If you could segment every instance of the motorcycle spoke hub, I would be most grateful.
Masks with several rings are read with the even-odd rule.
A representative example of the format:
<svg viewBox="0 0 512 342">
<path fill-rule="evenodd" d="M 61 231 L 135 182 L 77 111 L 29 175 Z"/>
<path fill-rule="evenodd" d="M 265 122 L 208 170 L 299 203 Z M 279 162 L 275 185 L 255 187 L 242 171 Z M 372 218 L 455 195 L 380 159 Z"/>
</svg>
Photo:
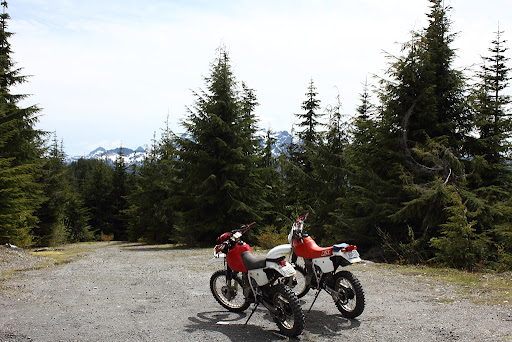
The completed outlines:
<svg viewBox="0 0 512 342">
<path fill-rule="evenodd" d="M 221 290 L 223 296 L 227 299 L 231 301 L 232 299 L 236 297 L 237 293 L 236 289 L 227 286 L 223 286 Z"/>
</svg>

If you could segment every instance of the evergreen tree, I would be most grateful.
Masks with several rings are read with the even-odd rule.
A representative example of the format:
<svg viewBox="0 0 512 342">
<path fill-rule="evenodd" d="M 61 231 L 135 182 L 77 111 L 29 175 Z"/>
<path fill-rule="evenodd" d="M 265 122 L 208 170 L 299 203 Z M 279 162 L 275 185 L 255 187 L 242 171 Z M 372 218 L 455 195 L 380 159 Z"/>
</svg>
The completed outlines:
<svg viewBox="0 0 512 342">
<path fill-rule="evenodd" d="M 477 75 L 479 80 L 472 95 L 472 106 L 477 137 L 468 140 L 467 149 L 470 157 L 465 160 L 467 175 L 468 186 L 473 196 L 471 203 L 473 210 L 477 212 L 475 228 L 478 232 L 491 232 L 496 246 L 501 248 L 501 256 L 512 255 L 512 209 L 510 201 L 512 194 L 512 173 L 509 153 L 511 145 L 510 140 L 512 136 L 512 118 L 509 106 L 511 102 L 510 96 L 505 93 L 510 78 L 508 74 L 510 70 L 505 63 L 510 59 L 505 57 L 506 49 L 504 45 L 506 42 L 502 37 L 503 32 L 498 31 L 490 49 L 491 57 L 483 57 L 483 63 L 480 71 Z M 512 262 L 504 260 L 512 260 L 512 257 L 506 257 L 496 261 L 502 263 L 501 268 L 512 269 Z"/>
<path fill-rule="evenodd" d="M 232 229 L 250 221 L 261 220 L 261 209 L 264 205 L 262 193 L 263 187 L 257 167 L 259 156 L 251 153 L 258 149 L 254 146 L 256 139 L 250 137 L 251 124 L 247 122 L 247 118 L 253 118 L 252 107 L 255 103 L 254 99 L 240 99 L 237 84 L 232 73 L 227 52 L 221 48 L 218 57 L 212 65 L 210 77 L 206 78 L 207 90 L 195 95 L 197 99 L 187 118 L 182 122 L 188 136 L 177 139 L 179 153 L 177 158 L 178 164 L 178 179 L 181 183 L 182 193 L 180 200 L 183 221 L 179 230 L 185 240 L 194 243 L 211 243 L 216 236 L 228 229 Z"/>
<path fill-rule="evenodd" d="M 391 216 L 398 229 L 402 224 L 401 231 L 394 230 L 394 235 L 402 241 L 410 239 L 409 245 L 403 244 L 405 250 L 409 246 L 416 253 L 407 253 L 416 257 L 407 261 L 416 262 L 431 256 L 428 243 L 430 238 L 438 236 L 441 227 L 448 219 L 445 207 L 449 200 L 444 190 L 438 186 L 440 182 L 445 186 L 456 184 L 460 190 L 464 185 L 463 167 L 460 160 L 463 156 L 462 149 L 466 136 L 470 116 L 464 99 L 465 83 L 462 73 L 452 68 L 455 53 L 450 47 L 454 37 L 450 32 L 450 22 L 446 13 L 451 9 L 444 6 L 442 0 L 431 0 L 432 6 L 429 16 L 429 26 L 411 44 L 408 57 L 394 65 L 394 73 L 400 82 L 398 86 L 388 85 L 386 89 L 384 120 L 397 123 L 401 129 L 395 130 L 388 125 L 390 132 L 395 132 L 395 138 L 399 143 L 397 147 L 400 159 L 397 164 L 402 168 L 398 171 L 402 184 L 401 203 L 405 203 Z"/>
<path fill-rule="evenodd" d="M 379 245 L 381 241 L 378 232 L 378 228 L 387 226 L 388 216 L 395 210 L 395 201 L 385 197 L 390 185 L 381 176 L 385 170 L 386 159 L 390 158 L 389 154 L 383 147 L 383 131 L 374 106 L 371 102 L 367 83 L 365 83 L 362 94 L 360 94 L 360 104 L 356 110 L 356 114 L 351 122 L 350 139 L 351 143 L 346 147 L 344 154 L 347 166 L 347 186 L 345 196 L 336 198 L 337 206 L 335 215 L 336 221 L 336 228 L 330 230 L 329 235 L 339 241 L 352 241 L 367 250 Z M 397 190 L 395 185 L 393 190 Z"/>
<path fill-rule="evenodd" d="M 402 246 L 401 256 L 411 262 L 421 261 L 433 256 L 429 243 L 431 238 L 439 236 L 441 225 L 447 222 L 449 213 L 444 208 L 449 202 L 448 193 L 441 188 L 454 184 L 461 190 L 464 184 L 463 169 L 460 160 L 470 117 L 464 102 L 465 83 L 461 72 L 452 68 L 455 51 L 449 47 L 455 37 L 450 32 L 450 22 L 447 15 L 449 8 L 444 7 L 441 0 L 430 0 L 431 8 L 428 27 L 421 32 L 414 33 L 412 41 L 404 45 L 405 56 L 395 58 L 387 72 L 391 80 L 383 80 L 378 94 L 381 104 L 375 120 L 369 119 L 362 115 L 358 118 L 356 135 L 350 151 L 350 161 L 356 163 L 349 178 L 350 192 L 347 199 L 340 201 L 341 210 L 346 209 L 350 216 L 344 219 L 346 223 L 357 222 L 362 234 L 367 234 L 370 240 L 382 239 L 389 245 Z M 375 127 L 369 127 L 367 123 L 373 123 Z M 363 101 L 362 111 L 366 108 Z"/>
<path fill-rule="evenodd" d="M 167 122 L 166 126 L 159 141 L 154 140 L 153 145 L 144 163 L 136 174 L 136 184 L 133 190 L 127 198 L 129 207 L 126 213 L 129 219 L 128 233 L 130 240 L 142 240 L 151 243 L 167 243 L 175 240 L 174 228 L 176 219 L 176 205 L 175 201 L 177 189 L 176 173 L 174 163 L 177 154 L 172 133 Z"/>
<path fill-rule="evenodd" d="M 453 186 L 448 186 L 447 189 L 450 194 L 448 205 L 444 208 L 449 214 L 448 221 L 441 225 L 441 236 L 432 238 L 430 242 L 432 246 L 438 250 L 435 258 L 438 262 L 452 267 L 473 270 L 475 266 L 486 259 L 489 250 L 490 240 L 485 232 L 478 232 L 475 228 L 476 221 L 469 221 L 471 217 L 476 217 L 476 213 L 469 212 L 466 205 L 463 204 L 461 197 Z"/>
<path fill-rule="evenodd" d="M 261 165 L 259 166 L 261 169 L 261 175 L 264 185 L 267 189 L 265 199 L 268 204 L 268 209 L 264 211 L 266 212 L 264 222 L 269 225 L 276 224 L 284 220 L 286 216 L 282 216 L 286 213 L 284 206 L 286 202 L 285 199 L 285 194 L 283 191 L 283 179 L 280 171 L 281 169 L 279 159 L 282 155 L 275 156 L 273 150 L 275 148 L 276 140 L 274 133 L 271 129 L 267 129 L 262 152 Z"/>
<path fill-rule="evenodd" d="M 0 17 L 0 156 L 0 243 L 12 243 L 22 246 L 29 246 L 32 241 L 32 231 L 37 225 L 38 220 L 35 213 L 39 205 L 44 199 L 40 188 L 36 181 L 40 166 L 40 158 L 42 154 L 41 139 L 44 133 L 36 129 L 38 107 L 32 106 L 25 108 L 19 108 L 18 103 L 28 95 L 12 94 L 11 87 L 26 82 L 27 78 L 21 75 L 21 69 L 16 69 L 11 57 L 11 48 L 9 40 L 13 33 L 7 31 L 7 23 L 10 17 L 6 12 L 8 2 L 4 1 L 1 4 L 3 11 Z"/>
<path fill-rule="evenodd" d="M 318 95 L 315 88 L 312 78 L 308 87 L 308 92 L 304 95 L 306 95 L 306 99 L 303 103 L 301 108 L 306 111 L 295 115 L 301 120 L 298 125 L 300 127 L 304 129 L 299 133 L 300 140 L 301 138 L 304 143 L 309 143 L 314 144 L 318 142 L 320 138 L 320 132 L 318 132 L 318 126 L 321 125 L 319 120 L 322 116 L 322 114 L 316 112 L 320 107 L 320 100 L 315 97 Z"/>
<path fill-rule="evenodd" d="M 38 227 L 35 231 L 37 238 L 36 244 L 40 246 L 55 246 L 67 242 L 69 233 L 65 224 L 65 211 L 68 200 L 70 196 L 70 188 L 67 177 L 65 173 L 64 157 L 63 153 L 59 148 L 56 134 L 54 133 L 53 143 L 49 150 L 45 163 L 42 168 L 43 172 L 39 181 L 42 185 L 46 196 L 46 200 L 42 204 L 37 213 L 37 215 L 40 221 Z"/>
<path fill-rule="evenodd" d="M 72 190 L 66 204 L 65 226 L 67 227 L 68 237 L 68 242 L 82 242 L 94 240 L 94 231 L 89 224 L 90 216 L 89 210 L 85 206 L 84 202 L 78 192 Z"/>
<path fill-rule="evenodd" d="M 347 184 L 347 167 L 345 155 L 345 150 L 348 144 L 348 137 L 346 124 L 343 120 L 341 112 L 341 102 L 338 95 L 337 102 L 333 107 L 329 109 L 329 121 L 325 135 L 325 140 L 320 142 L 318 149 L 317 156 L 314 160 L 314 171 L 312 174 L 317 181 L 317 185 L 311 195 L 315 200 L 314 204 L 315 218 L 315 224 L 311 226 L 311 232 L 320 236 L 329 236 L 328 241 L 324 242 L 332 242 L 332 234 L 324 234 L 325 228 L 336 228 L 335 221 L 332 215 L 336 209 L 336 202 L 337 198 L 346 196 Z"/>
<path fill-rule="evenodd" d="M 92 229 L 106 235 L 114 234 L 113 223 L 113 218 L 114 214 L 112 208 L 112 187 L 113 169 L 104 161 L 94 161 L 92 171 L 86 175 L 83 188 L 82 194 L 85 206 L 89 211 L 91 216 L 90 223 Z"/>
<path fill-rule="evenodd" d="M 127 171 L 127 167 L 124 161 L 124 150 L 121 146 L 120 148 L 114 164 L 114 169 L 112 175 L 112 180 L 110 205 L 112 218 L 111 224 L 112 224 L 110 233 L 113 233 L 116 240 L 127 240 L 127 227 L 126 216 L 124 211 L 128 209 L 127 199 L 125 198 L 130 194 L 129 177 Z"/>
<path fill-rule="evenodd" d="M 315 178 L 314 171 L 314 166 L 318 157 L 318 151 L 322 138 L 322 132 L 318 129 L 322 125 L 319 121 L 324 114 L 318 113 L 320 106 L 320 100 L 316 99 L 318 94 L 314 85 L 313 80 L 310 80 L 306 97 L 301 106 L 305 113 L 294 114 L 299 120 L 298 126 L 299 130 L 296 134 L 292 128 L 292 140 L 287 147 L 287 155 L 282 157 L 282 172 L 285 179 L 284 188 L 287 200 L 286 208 L 288 217 L 295 217 L 309 211 L 313 216 L 315 213 L 315 204 L 317 197 L 315 191 L 318 187 L 319 180 Z"/>
</svg>

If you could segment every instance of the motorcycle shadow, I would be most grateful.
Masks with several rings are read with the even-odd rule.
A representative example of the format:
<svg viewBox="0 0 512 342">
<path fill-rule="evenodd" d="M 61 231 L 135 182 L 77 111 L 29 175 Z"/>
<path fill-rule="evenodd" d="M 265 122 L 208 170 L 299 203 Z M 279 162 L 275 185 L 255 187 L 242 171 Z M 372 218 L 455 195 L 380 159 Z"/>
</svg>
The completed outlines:
<svg viewBox="0 0 512 342">
<path fill-rule="evenodd" d="M 343 333 L 353 329 L 357 329 L 361 324 L 360 320 L 346 318 L 339 314 L 328 314 L 322 311 L 314 310 L 309 311 L 304 310 L 305 318 L 305 331 L 313 335 L 325 337 L 343 336 Z"/>
<path fill-rule="evenodd" d="M 190 322 L 185 328 L 186 333 L 191 333 L 207 331 L 212 332 L 217 332 L 223 335 L 230 341 L 239 341 L 241 340 L 249 342 L 291 340 L 304 341 L 313 341 L 318 338 L 326 338 L 331 339 L 337 336 L 343 336 L 343 333 L 360 326 L 360 322 L 355 319 L 348 319 L 338 314 L 329 315 L 322 311 L 313 310 L 309 312 L 305 312 L 305 320 L 306 322 L 304 332 L 296 338 L 290 339 L 280 334 L 278 329 L 268 329 L 268 324 L 264 324 L 266 328 L 255 323 L 250 323 L 255 317 L 252 318 L 246 326 L 245 323 L 248 317 L 248 313 L 236 313 L 224 311 L 218 311 L 200 312 L 196 315 L 188 318 Z M 268 312 L 259 317 L 273 325 L 271 316 Z"/>
<path fill-rule="evenodd" d="M 223 335 L 231 341 L 243 341 L 252 342 L 269 341 L 276 337 L 275 333 L 279 330 L 267 330 L 262 327 L 255 324 L 251 324 L 251 320 L 246 326 L 245 323 L 248 317 L 248 313 L 235 313 L 227 311 L 211 311 L 209 312 L 199 312 L 196 316 L 188 317 L 190 324 L 185 326 L 185 331 L 188 333 L 192 333 L 206 331 L 211 332 L 217 332 Z M 220 336 L 216 336 L 218 339 Z"/>
</svg>

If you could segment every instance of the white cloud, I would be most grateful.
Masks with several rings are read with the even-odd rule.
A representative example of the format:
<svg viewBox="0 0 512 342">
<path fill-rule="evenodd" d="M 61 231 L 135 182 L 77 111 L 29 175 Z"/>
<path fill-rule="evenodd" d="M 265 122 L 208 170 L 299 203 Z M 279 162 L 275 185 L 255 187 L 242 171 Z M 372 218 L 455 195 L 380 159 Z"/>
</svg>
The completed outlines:
<svg viewBox="0 0 512 342">
<path fill-rule="evenodd" d="M 139 1 L 20 0 L 11 3 L 9 9 L 12 19 L 10 30 L 17 33 L 12 40 L 15 59 L 27 74 L 34 75 L 30 82 L 20 87 L 20 91 L 35 94 L 29 100 L 29 104 L 37 103 L 43 108 L 42 129 L 55 130 L 71 154 L 84 154 L 89 145 L 106 140 L 132 148 L 149 143 L 155 131 L 159 132 L 169 112 L 174 129 L 179 130 L 178 123 L 194 100 L 191 91 L 202 88 L 217 47 L 224 43 L 230 53 L 236 78 L 255 90 L 260 104 L 257 110 L 262 126 L 279 130 L 290 129 L 304 97 L 310 77 L 315 81 L 323 105 L 332 104 L 339 90 L 345 113 L 353 113 L 367 75 L 382 74 L 386 61 L 383 50 L 398 54 L 400 43 L 409 40 L 411 30 L 421 30 L 426 24 L 429 1 L 383 0 L 342 1 L 333 0 L 269 1 L 175 1 L 153 0 Z M 510 18 L 494 18 L 511 12 L 509 1 L 492 0 L 483 7 L 479 1 L 452 0 L 454 29 L 461 32 L 454 44 L 462 58 L 460 64 L 479 62 L 478 55 L 486 53 L 499 19 L 504 31 L 510 29 Z"/>
</svg>

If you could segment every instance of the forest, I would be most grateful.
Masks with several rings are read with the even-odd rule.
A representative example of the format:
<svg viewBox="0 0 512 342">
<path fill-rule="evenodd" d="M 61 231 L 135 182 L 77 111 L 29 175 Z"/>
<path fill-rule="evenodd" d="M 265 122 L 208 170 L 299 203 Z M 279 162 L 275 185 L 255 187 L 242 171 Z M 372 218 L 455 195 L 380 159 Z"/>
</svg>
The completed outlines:
<svg viewBox="0 0 512 342">
<path fill-rule="evenodd" d="M 457 35 L 451 32 L 450 9 L 440 0 L 429 0 L 428 26 L 412 34 L 411 40 L 403 44 L 400 55 L 390 56 L 385 75 L 374 84 L 362 87 L 358 106 L 348 122 L 340 112 L 341 101 L 322 107 L 313 79 L 306 83 L 302 112 L 296 115 L 297 123 L 291 130 L 293 139 L 277 156 L 272 153 L 274 138 L 270 129 L 262 139 L 257 133 L 261 131 L 255 112 L 258 102 L 255 89 L 236 79 L 227 49 L 219 47 L 202 90 L 193 93 L 195 98 L 181 124 L 186 134 L 175 134 L 166 122 L 153 139 L 143 166 L 127 166 L 120 157 L 113 167 L 102 161 L 82 159 L 67 165 L 64 158 L 65 152 L 56 134 L 37 129 L 39 106 L 20 107 L 20 103 L 27 95 L 11 93 L 13 86 L 28 81 L 12 59 L 6 2 L 0 22 L 0 244 L 11 243 L 21 247 L 52 246 L 73 242 L 100 240 L 138 241 L 144 243 L 173 243 L 191 246 L 214 246 L 216 236 L 255 220 L 258 226 L 248 236 L 248 240 L 267 248 L 281 242 L 296 217 L 308 212 L 307 232 L 324 245 L 341 242 L 355 243 L 364 258 L 378 261 L 449 266 L 472 271 L 486 269 L 501 271 L 512 270 L 512 135 L 511 98 L 507 93 L 510 80 L 505 35 L 498 29 L 481 61 L 476 61 L 475 70 L 458 70 L 453 67 L 457 52 L 451 46 Z"/>
</svg>

